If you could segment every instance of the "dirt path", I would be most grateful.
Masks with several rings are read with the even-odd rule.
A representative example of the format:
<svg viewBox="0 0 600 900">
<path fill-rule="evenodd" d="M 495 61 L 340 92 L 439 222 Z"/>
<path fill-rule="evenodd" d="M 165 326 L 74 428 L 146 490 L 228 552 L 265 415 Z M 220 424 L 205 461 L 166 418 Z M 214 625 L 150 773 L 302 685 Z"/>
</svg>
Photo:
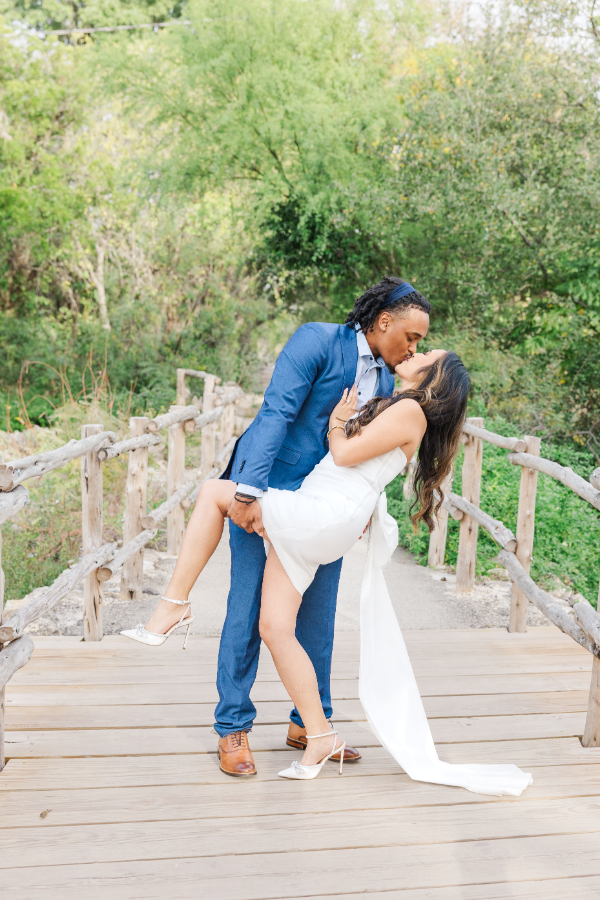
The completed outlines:
<svg viewBox="0 0 600 900">
<path fill-rule="evenodd" d="M 453 575 L 434 571 L 418 565 L 407 551 L 399 547 L 385 571 L 387 584 L 402 629 L 490 628 L 507 626 L 510 601 L 510 584 L 506 581 L 489 580 L 478 584 L 470 595 L 456 595 Z M 164 553 L 148 550 L 145 555 L 144 570 L 144 598 L 140 601 L 121 601 L 118 596 L 120 577 L 119 573 L 105 585 L 104 633 L 109 635 L 146 620 L 166 587 L 176 559 Z M 192 597 L 195 620 L 192 633 L 219 635 L 224 621 L 229 583 L 229 550 L 226 531 L 217 551 L 193 589 Z M 359 542 L 345 558 L 340 585 L 336 623 L 336 631 L 359 631 L 359 596 L 365 562 L 366 543 Z M 81 588 L 74 591 L 46 617 L 35 622 L 28 630 L 31 634 L 52 634 L 81 635 L 83 631 L 82 615 L 83 595 Z M 530 607 L 529 624 L 534 626 L 548 623 L 540 612 Z M 25 602 L 42 588 L 20 601 L 13 601 L 7 605 L 7 611 Z"/>
</svg>

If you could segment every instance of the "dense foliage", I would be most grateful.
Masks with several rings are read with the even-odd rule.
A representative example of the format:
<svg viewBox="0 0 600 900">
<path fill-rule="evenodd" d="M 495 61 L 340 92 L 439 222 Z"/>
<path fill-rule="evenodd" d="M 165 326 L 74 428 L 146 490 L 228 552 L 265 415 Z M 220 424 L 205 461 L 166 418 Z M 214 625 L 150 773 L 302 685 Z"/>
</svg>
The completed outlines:
<svg viewBox="0 0 600 900">
<path fill-rule="evenodd" d="M 538 478 L 535 518 L 535 540 L 531 574 L 536 583 L 550 590 L 566 586 L 570 591 L 579 592 L 595 605 L 598 593 L 598 547 L 600 543 L 600 513 L 566 487 L 548 476 L 540 474 Z M 506 452 L 487 443 L 484 449 L 481 494 L 481 507 L 495 518 L 505 523 L 512 531 L 516 530 L 520 475 L 520 467 L 509 464 Z M 415 553 L 420 563 L 426 566 L 430 535 L 423 526 L 415 533 L 408 517 L 409 502 L 403 495 L 403 478 L 398 478 L 388 489 L 388 508 L 399 524 L 401 544 Z M 479 529 L 477 575 L 483 575 L 498 568 L 498 547 L 484 529 Z M 587 462 L 586 453 L 558 445 L 549 445 L 542 442 L 542 454 L 576 470 L 585 471 Z M 458 551 L 459 523 L 449 518 L 446 563 L 451 566 L 456 565 Z M 506 421 L 499 419 L 486 424 L 500 433 L 509 434 L 512 430 Z M 457 461 L 453 490 L 460 494 L 462 455 Z"/>
<path fill-rule="evenodd" d="M 59 361 L 78 380 L 90 348 L 106 358 L 116 394 L 133 390 L 139 407 L 161 404 L 175 363 L 208 364 L 226 376 L 251 379 L 253 368 L 291 328 L 289 317 L 340 319 L 363 286 L 388 271 L 411 278 L 434 302 L 436 339 L 468 336 L 520 367 L 521 399 L 510 421 L 558 441 L 577 439 L 598 456 L 600 287 L 598 74 L 600 55 L 593 10 L 562 3 L 490 4 L 475 26 L 432 5 L 354 0 L 332 5 L 330 1 L 192 0 L 184 7 L 132 0 L 109 5 L 3 2 L 4 20 L 43 28 L 149 22 L 185 16 L 193 24 L 159 32 L 54 39 L 4 38 L 0 67 L 0 337 L 11 348 L 0 364 L 0 390 L 15 389 L 23 360 Z M 32 365 L 22 379 L 25 398 L 51 393 L 56 375 Z M 38 420 L 49 405 L 37 397 L 29 416 Z"/>
<path fill-rule="evenodd" d="M 57 405 L 84 397 L 102 381 L 110 386 L 109 409 L 159 410 L 172 400 L 176 365 L 208 369 L 250 385 L 298 322 L 309 319 L 342 320 L 357 293 L 386 273 L 407 277 L 432 300 L 434 311 L 429 347 L 442 344 L 462 353 L 473 374 L 472 414 L 502 418 L 514 432 L 542 435 L 549 456 L 569 458 L 584 477 L 600 462 L 600 207 L 599 126 L 600 22 L 592 0 L 503 0 L 481 4 L 474 22 L 437 2 L 358 0 L 195 0 L 173 4 L 155 0 L 73 3 L 66 0 L 0 0 L 0 400 L 7 429 L 51 421 Z M 40 37 L 41 31 L 170 21 L 174 27 L 156 31 Z M 587 592 L 592 563 L 569 552 L 568 568 Z M 514 472 L 490 451 L 499 484 L 513 495 Z M 548 546 L 562 547 L 564 518 L 548 526 Z M 578 501 L 566 518 L 594 534 Z M 491 497 L 499 516 L 511 519 L 514 502 Z M 564 511 L 562 488 L 547 500 Z M 546 558 L 560 568 L 560 552 Z"/>
</svg>

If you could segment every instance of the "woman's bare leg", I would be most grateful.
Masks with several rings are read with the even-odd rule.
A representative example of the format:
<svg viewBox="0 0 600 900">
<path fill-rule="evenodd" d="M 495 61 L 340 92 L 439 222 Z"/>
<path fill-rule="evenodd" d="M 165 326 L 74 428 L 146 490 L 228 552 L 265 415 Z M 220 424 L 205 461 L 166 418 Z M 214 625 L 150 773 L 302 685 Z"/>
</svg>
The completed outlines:
<svg viewBox="0 0 600 900">
<path fill-rule="evenodd" d="M 281 679 L 302 718 L 307 734 L 325 734 L 332 729 L 323 712 L 315 670 L 306 652 L 295 636 L 297 614 L 303 597 L 293 586 L 272 546 L 268 553 L 263 582 L 260 619 L 260 634 L 271 653 Z M 321 739 L 308 741 L 302 761 L 305 765 L 314 765 L 331 751 L 334 738 L 327 736 Z M 341 740 L 338 736 L 337 745 L 341 745 Z"/>
<path fill-rule="evenodd" d="M 205 483 L 201 488 L 192 514 L 186 530 L 181 550 L 172 576 L 164 596 L 177 600 L 187 600 L 190 592 L 199 575 L 213 554 L 221 538 L 226 514 L 235 493 L 236 485 L 232 481 L 212 480 Z M 182 607 L 161 600 L 145 627 L 149 631 L 162 635 L 181 618 Z"/>
</svg>

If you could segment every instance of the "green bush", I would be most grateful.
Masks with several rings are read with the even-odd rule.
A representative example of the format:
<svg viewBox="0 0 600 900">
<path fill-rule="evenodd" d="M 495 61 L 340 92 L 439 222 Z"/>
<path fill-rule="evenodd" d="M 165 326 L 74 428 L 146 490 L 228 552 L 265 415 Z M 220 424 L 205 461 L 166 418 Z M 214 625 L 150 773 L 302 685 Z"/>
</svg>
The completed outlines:
<svg viewBox="0 0 600 900">
<path fill-rule="evenodd" d="M 533 558 L 531 574 L 536 583 L 548 589 L 556 587 L 556 579 L 572 590 L 578 591 L 596 606 L 600 576 L 599 554 L 600 542 L 600 513 L 566 487 L 549 476 L 540 474 L 538 480 Z M 512 530 L 516 532 L 520 474 L 520 467 L 508 463 L 506 451 L 488 444 L 484 444 L 481 507 L 495 518 L 499 519 Z M 399 523 L 400 543 L 415 554 L 420 564 L 426 565 L 429 539 L 426 528 L 422 525 L 415 534 L 408 515 L 409 506 L 402 494 L 403 478 L 399 477 L 388 487 L 388 509 Z M 542 455 L 570 467 L 587 480 L 596 463 L 590 453 L 576 448 L 542 442 Z M 479 529 L 477 575 L 484 575 L 498 566 L 497 557 L 498 547 L 484 529 Z M 455 567 L 458 551 L 459 523 L 450 518 L 445 563 Z M 486 427 L 499 433 L 512 435 L 516 432 L 504 419 L 486 420 Z M 461 493 L 462 450 L 455 464 L 454 492 Z"/>
</svg>

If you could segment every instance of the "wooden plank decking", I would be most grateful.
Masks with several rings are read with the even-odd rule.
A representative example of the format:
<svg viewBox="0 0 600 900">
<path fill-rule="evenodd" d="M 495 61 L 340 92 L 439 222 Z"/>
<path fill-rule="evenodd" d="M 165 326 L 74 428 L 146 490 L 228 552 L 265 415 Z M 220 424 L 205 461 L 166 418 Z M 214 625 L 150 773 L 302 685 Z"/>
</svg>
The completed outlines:
<svg viewBox="0 0 600 900">
<path fill-rule="evenodd" d="M 68 638 L 37 638 L 33 661 L 16 675 L 7 688 L 8 765 L 0 777 L 0 880 L 5 900 L 172 900 L 240 900 L 354 897 L 365 893 L 373 900 L 575 900 L 600 897 L 600 751 L 581 748 L 592 658 L 553 627 L 519 635 L 496 630 L 420 631 L 405 635 L 441 758 L 451 761 L 513 762 L 534 774 L 534 783 L 520 799 L 498 799 L 410 781 L 370 734 L 357 698 L 358 634 L 341 632 L 336 639 L 332 686 L 336 722 L 345 738 L 362 749 L 363 759 L 339 775 L 332 764 L 313 782 L 285 782 L 276 773 L 299 754 L 283 748 L 289 704 L 268 654 L 263 655 L 253 696 L 259 715 L 250 739 L 260 773 L 253 779 L 232 779 L 219 772 L 212 729 L 218 639 L 193 636 L 185 653 L 172 640 L 156 651 L 112 636 L 95 645 Z"/>
</svg>

